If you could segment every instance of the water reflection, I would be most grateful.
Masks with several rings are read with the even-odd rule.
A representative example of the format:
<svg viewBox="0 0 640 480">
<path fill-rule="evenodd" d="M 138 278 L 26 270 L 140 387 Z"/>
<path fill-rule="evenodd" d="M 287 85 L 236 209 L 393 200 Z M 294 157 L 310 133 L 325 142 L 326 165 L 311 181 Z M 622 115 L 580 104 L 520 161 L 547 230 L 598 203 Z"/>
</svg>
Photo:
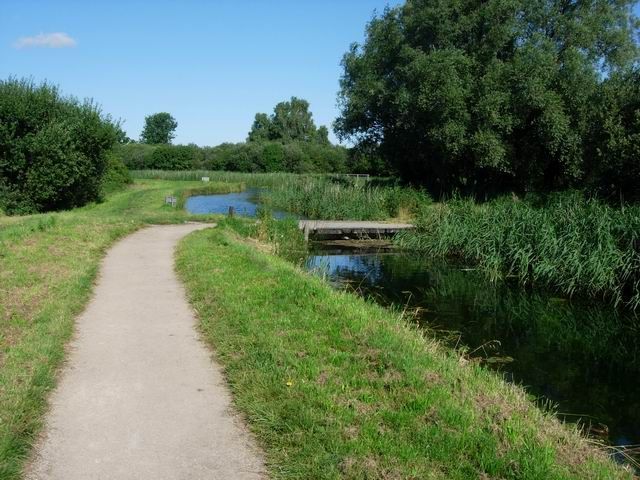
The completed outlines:
<svg viewBox="0 0 640 480">
<path fill-rule="evenodd" d="M 485 359 L 485 363 L 499 369 L 508 380 L 524 385 L 533 395 L 550 400 L 557 405 L 559 415 L 569 421 L 581 421 L 590 426 L 591 432 L 615 445 L 640 444 L 640 333 L 636 320 L 607 307 L 572 302 L 539 292 L 528 292 L 516 285 L 492 284 L 477 272 L 460 268 L 450 264 L 428 261 L 414 255 L 317 249 L 306 261 L 307 268 L 322 272 L 334 284 L 347 285 L 385 305 L 417 308 L 417 321 L 452 343 L 463 345 Z"/>
</svg>

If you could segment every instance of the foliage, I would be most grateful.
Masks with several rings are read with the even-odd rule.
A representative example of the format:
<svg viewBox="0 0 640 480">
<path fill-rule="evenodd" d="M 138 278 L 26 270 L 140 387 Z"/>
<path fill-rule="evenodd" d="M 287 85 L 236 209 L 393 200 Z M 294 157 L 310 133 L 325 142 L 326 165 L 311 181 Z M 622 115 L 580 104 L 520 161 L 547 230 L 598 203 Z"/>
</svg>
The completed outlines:
<svg viewBox="0 0 640 480">
<path fill-rule="evenodd" d="M 199 147 L 195 145 L 156 145 L 134 144 L 119 145 L 116 149 L 116 153 L 130 169 L 148 169 L 179 170 L 202 169 L 247 172 L 294 172 L 299 173 L 344 172 L 348 163 L 348 152 L 345 148 L 328 144 L 294 141 L 284 144 L 274 141 L 231 144 L 224 143 L 215 147 Z"/>
<path fill-rule="evenodd" d="M 351 138 L 365 146 L 375 146 L 406 180 L 425 184 L 436 194 L 458 191 L 484 195 L 502 191 L 547 191 L 579 185 L 586 175 L 585 153 L 588 149 L 591 128 L 601 92 L 602 78 L 627 69 L 639 58 L 633 36 L 638 27 L 632 10 L 635 0 L 576 2 L 556 0 L 500 0 L 456 2 L 433 2 L 426 0 L 408 0 L 403 6 L 387 10 L 368 24 L 366 40 L 363 45 L 354 44 L 344 57 L 340 96 L 341 114 L 335 125 L 338 136 Z M 609 131 L 605 135 L 626 136 Z M 630 119 L 618 123 L 627 126 Z M 607 95 L 616 97 L 611 88 Z"/>
<path fill-rule="evenodd" d="M 604 196 L 609 198 L 636 201 L 640 201 L 640 69 L 634 72 L 614 74 L 603 83 L 603 93 L 598 103 L 591 138 L 591 149 L 587 157 L 589 162 L 587 170 L 590 174 L 588 178 L 589 186 Z"/>
<path fill-rule="evenodd" d="M 247 140 L 249 142 L 266 141 L 271 140 L 285 143 L 292 142 L 308 142 L 329 145 L 328 130 L 324 125 L 317 129 L 312 117 L 312 113 L 309 110 L 309 103 L 303 99 L 291 97 L 290 101 L 284 101 L 277 104 L 271 117 L 264 113 L 257 113 Z"/>
<path fill-rule="evenodd" d="M 617 304 L 626 304 L 633 309 L 640 307 L 640 207 L 618 209 L 612 208 L 596 200 L 585 200 L 578 194 L 557 194 L 540 206 L 533 201 L 519 201 L 506 197 L 479 205 L 470 200 L 455 200 L 423 210 L 416 232 L 403 232 L 398 239 L 401 246 L 422 251 L 429 255 L 454 255 L 479 266 L 493 279 L 508 277 L 517 278 L 522 284 L 549 287 L 568 295 L 578 294 L 606 298 Z"/>
<path fill-rule="evenodd" d="M 117 127 L 108 117 L 104 117 L 96 105 L 88 102 L 81 103 L 76 99 L 62 96 L 56 87 L 46 84 L 36 85 L 30 80 L 9 79 L 0 83 L 0 208 L 11 214 L 28 213 L 74 208 L 99 199 L 103 175 L 107 166 L 107 152 L 116 141 Z"/>
<path fill-rule="evenodd" d="M 141 142 L 147 144 L 170 144 L 172 139 L 175 137 L 175 131 L 178 125 L 177 121 L 168 112 L 160 112 L 145 117 L 145 124 L 141 133 Z"/>
<path fill-rule="evenodd" d="M 102 180 L 102 190 L 103 194 L 108 194 L 122 189 L 127 185 L 132 183 L 133 181 L 131 174 L 120 158 L 116 157 L 111 151 L 107 158 L 107 167 Z"/>
<path fill-rule="evenodd" d="M 369 185 L 366 181 L 354 180 L 342 177 L 334 178 L 301 176 L 303 177 L 293 177 L 274 185 L 268 190 L 261 193 L 261 201 L 270 207 L 299 214 L 307 218 L 331 220 L 385 220 L 403 213 L 407 216 L 414 214 L 431 202 L 427 194 L 416 190 L 399 187 L 381 187 Z"/>
</svg>

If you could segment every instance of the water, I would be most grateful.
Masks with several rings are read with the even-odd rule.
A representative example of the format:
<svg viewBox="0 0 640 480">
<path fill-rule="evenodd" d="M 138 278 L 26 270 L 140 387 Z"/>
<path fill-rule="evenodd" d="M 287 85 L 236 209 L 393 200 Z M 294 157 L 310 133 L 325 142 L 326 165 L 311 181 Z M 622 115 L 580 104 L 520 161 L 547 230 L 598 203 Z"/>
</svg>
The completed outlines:
<svg viewBox="0 0 640 480">
<path fill-rule="evenodd" d="M 202 195 L 189 197 L 186 202 L 185 207 L 188 212 L 194 214 L 228 214 L 229 207 L 233 207 L 236 215 L 240 216 L 255 217 L 258 206 L 258 199 L 259 189 L 248 189 L 242 192 L 216 195 Z M 274 217 L 279 219 L 293 216 L 293 215 L 277 210 L 272 212 Z"/>
<path fill-rule="evenodd" d="M 550 401 L 557 406 L 558 416 L 570 422 L 582 422 L 591 434 L 614 445 L 640 445 L 640 328 L 633 319 L 601 304 L 581 304 L 538 292 L 527 292 L 516 285 L 492 284 L 480 273 L 442 262 L 435 262 L 410 254 L 340 250 L 316 244 L 314 252 L 307 258 L 306 267 L 311 270 L 320 271 L 336 286 L 354 289 L 384 305 L 402 308 L 415 312 L 416 321 L 452 346 L 464 346 L 470 356 L 502 373 L 508 380 L 522 385 L 542 403 Z"/>
</svg>

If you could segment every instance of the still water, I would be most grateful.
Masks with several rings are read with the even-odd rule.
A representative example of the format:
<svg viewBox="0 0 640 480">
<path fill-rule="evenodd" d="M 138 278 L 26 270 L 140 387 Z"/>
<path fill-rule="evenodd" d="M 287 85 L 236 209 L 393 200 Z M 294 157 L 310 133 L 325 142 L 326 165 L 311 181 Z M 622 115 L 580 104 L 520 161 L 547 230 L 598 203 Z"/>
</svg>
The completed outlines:
<svg viewBox="0 0 640 480">
<path fill-rule="evenodd" d="M 385 251 L 338 250 L 318 243 L 306 261 L 306 267 L 327 277 L 335 286 L 352 289 L 381 303 L 414 312 L 416 321 L 452 346 L 464 346 L 470 356 L 503 374 L 506 379 L 522 385 L 542 403 L 555 404 L 559 416 L 570 422 L 582 422 L 592 435 L 615 445 L 640 445 L 640 329 L 632 317 L 602 305 L 573 302 L 544 293 L 526 291 L 516 285 L 493 284 L 478 272 L 448 263 L 429 260 L 416 255 Z"/>
<path fill-rule="evenodd" d="M 580 422 L 592 435 L 613 445 L 640 447 L 640 329 L 638 319 L 602 304 L 571 301 L 541 291 L 529 291 L 507 283 L 491 284 L 481 273 L 449 263 L 387 250 L 369 251 L 331 247 L 317 242 L 304 262 L 308 270 L 324 275 L 336 287 L 349 289 L 374 299 L 383 305 L 413 311 L 419 324 L 452 346 L 466 349 L 467 355 L 498 371 L 508 380 L 522 385 L 542 403 L 555 405 L 559 417 L 571 422 Z M 185 207 L 192 213 L 226 213 L 232 205 L 238 215 L 255 216 L 259 191 L 254 189 L 239 193 L 190 197 Z M 273 212 L 277 219 L 286 216 L 286 212 Z"/>
<path fill-rule="evenodd" d="M 259 189 L 248 189 L 242 192 L 216 195 L 202 195 L 189 197 L 186 202 L 185 207 L 188 212 L 194 214 L 228 214 L 229 207 L 233 207 L 236 215 L 240 216 L 255 217 L 259 207 L 258 202 Z M 284 218 L 292 215 L 285 212 L 275 210 L 273 213 L 274 218 Z"/>
</svg>

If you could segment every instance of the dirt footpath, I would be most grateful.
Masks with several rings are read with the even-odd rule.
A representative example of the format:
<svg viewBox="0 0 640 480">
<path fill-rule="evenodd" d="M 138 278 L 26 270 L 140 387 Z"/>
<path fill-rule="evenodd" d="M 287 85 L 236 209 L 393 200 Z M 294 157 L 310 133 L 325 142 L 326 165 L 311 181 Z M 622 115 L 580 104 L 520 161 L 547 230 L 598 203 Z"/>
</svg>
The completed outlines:
<svg viewBox="0 0 640 480">
<path fill-rule="evenodd" d="M 186 224 L 174 226 L 153 226 L 132 234 L 113 247 L 103 260 L 99 280 L 92 300 L 77 322 L 77 330 L 60 383 L 52 396 L 44 434 L 38 444 L 26 475 L 28 479 L 81 480 L 111 479 L 170 480 L 189 479 L 264 479 L 262 458 L 252 439 L 232 410 L 229 392 L 220 371 L 195 330 L 196 320 L 174 271 L 174 250 L 179 240 L 186 235 L 207 225 Z"/>
</svg>

